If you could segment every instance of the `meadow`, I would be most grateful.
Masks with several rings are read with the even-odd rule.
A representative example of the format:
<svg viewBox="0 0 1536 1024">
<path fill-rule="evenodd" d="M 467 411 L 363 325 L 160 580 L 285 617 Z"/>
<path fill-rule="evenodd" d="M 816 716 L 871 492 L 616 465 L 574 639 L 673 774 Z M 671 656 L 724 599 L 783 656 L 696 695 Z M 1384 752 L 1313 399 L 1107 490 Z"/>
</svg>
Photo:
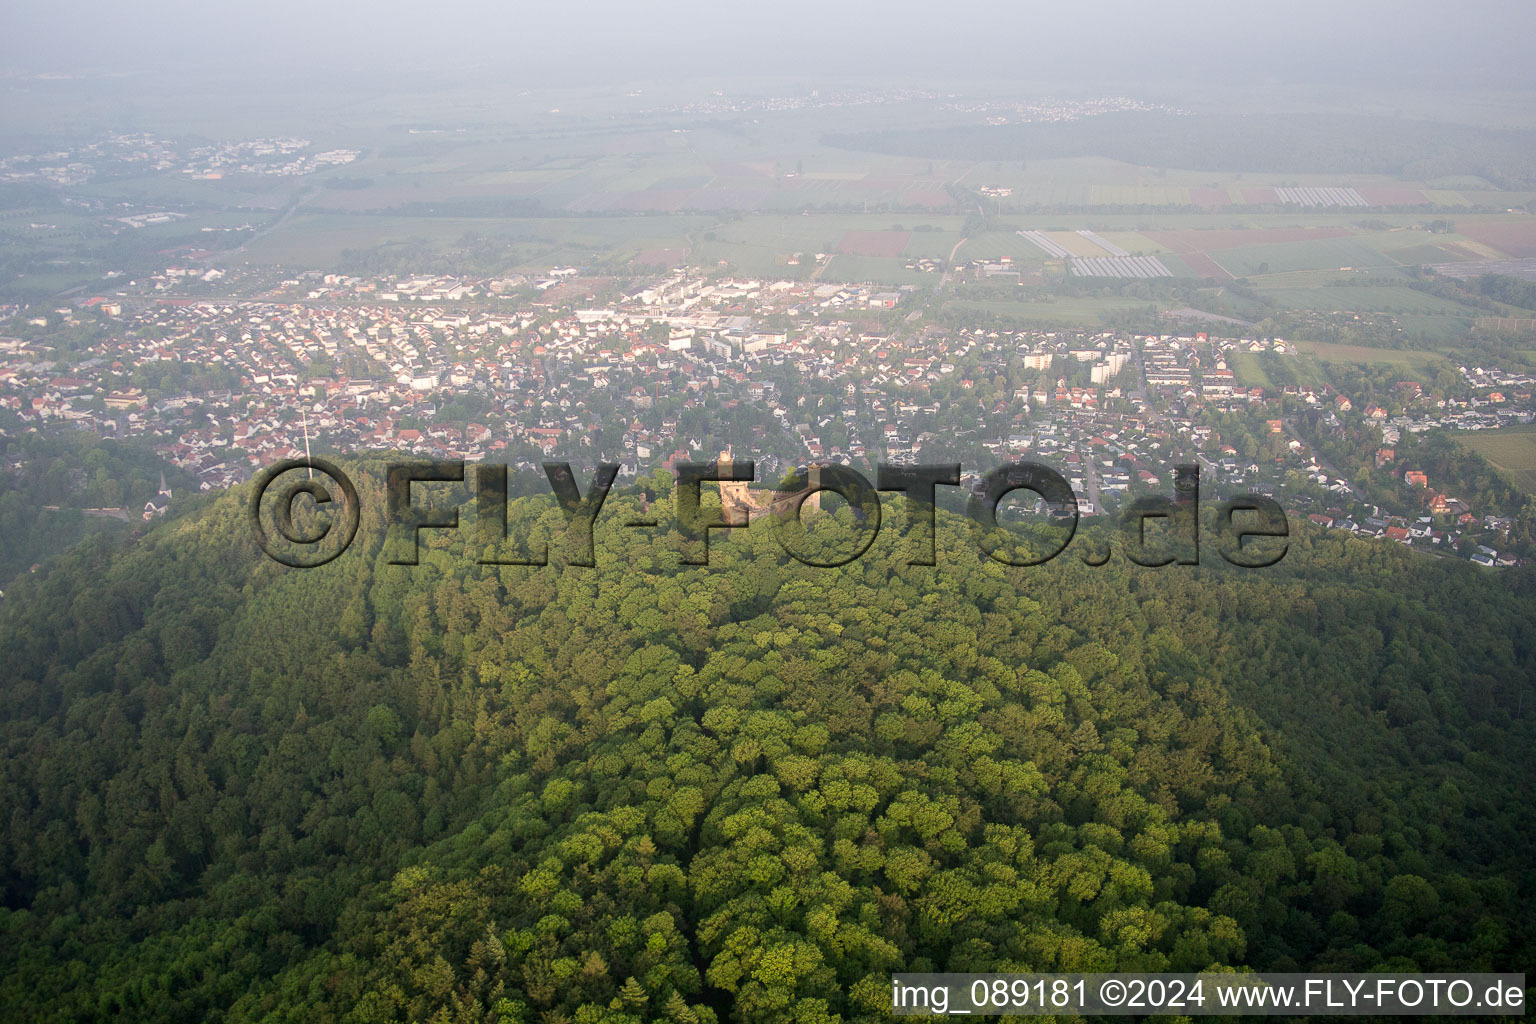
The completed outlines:
<svg viewBox="0 0 1536 1024">
<path fill-rule="evenodd" d="M 1445 356 L 1436 352 L 1420 350 L 1378 348 L 1312 341 L 1299 341 L 1294 343 L 1301 353 L 1314 358 L 1324 364 L 1353 363 L 1392 366 L 1413 371 L 1422 371 L 1433 363 L 1445 361 Z"/>
<path fill-rule="evenodd" d="M 1467 432 L 1457 436 L 1459 441 L 1480 454 L 1514 485 L 1526 493 L 1536 495 L 1536 426 L 1520 426 L 1496 430 Z"/>
<path fill-rule="evenodd" d="M 900 285 L 907 284 L 934 286 L 938 284 L 941 275 L 936 272 L 926 272 L 905 268 L 906 259 L 842 254 L 834 255 L 816 279 L 821 281 L 845 283 L 860 283 Z"/>
<path fill-rule="evenodd" d="M 1264 368 L 1263 361 L 1259 353 L 1237 352 L 1229 356 L 1230 368 L 1240 384 L 1251 386 L 1273 387 L 1274 383 Z"/>
</svg>

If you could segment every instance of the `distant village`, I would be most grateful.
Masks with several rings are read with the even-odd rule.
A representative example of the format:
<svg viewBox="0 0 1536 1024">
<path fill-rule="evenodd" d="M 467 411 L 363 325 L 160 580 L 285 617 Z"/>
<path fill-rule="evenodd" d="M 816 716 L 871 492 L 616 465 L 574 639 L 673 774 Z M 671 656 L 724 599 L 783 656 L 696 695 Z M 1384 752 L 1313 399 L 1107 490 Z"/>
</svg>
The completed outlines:
<svg viewBox="0 0 1536 1024">
<path fill-rule="evenodd" d="M 92 142 L 70 147 L 18 154 L 0 159 L 0 183 L 40 182 L 62 186 L 79 185 L 101 177 L 157 172 L 213 181 L 232 174 L 295 177 L 350 163 L 360 155 L 358 150 L 342 149 L 315 152 L 311 140 L 297 137 L 260 138 L 211 143 L 168 139 L 147 133 L 114 133 Z"/>
</svg>

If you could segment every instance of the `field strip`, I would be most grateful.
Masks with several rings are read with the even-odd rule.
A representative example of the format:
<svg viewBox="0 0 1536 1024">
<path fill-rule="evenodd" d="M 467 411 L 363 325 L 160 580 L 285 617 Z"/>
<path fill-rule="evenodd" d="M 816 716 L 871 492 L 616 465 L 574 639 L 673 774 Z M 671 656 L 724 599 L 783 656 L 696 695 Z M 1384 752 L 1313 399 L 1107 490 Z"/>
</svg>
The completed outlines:
<svg viewBox="0 0 1536 1024">
<path fill-rule="evenodd" d="M 1038 230 L 1021 230 L 1017 233 L 1051 256 L 1059 258 L 1070 258 L 1072 254 L 1068 250 L 1057 243 Z"/>
<path fill-rule="evenodd" d="M 1104 239 L 1091 230 L 1079 229 L 1076 234 L 1098 246 L 1113 257 L 1127 257 L 1131 254 L 1126 250 Z"/>
</svg>

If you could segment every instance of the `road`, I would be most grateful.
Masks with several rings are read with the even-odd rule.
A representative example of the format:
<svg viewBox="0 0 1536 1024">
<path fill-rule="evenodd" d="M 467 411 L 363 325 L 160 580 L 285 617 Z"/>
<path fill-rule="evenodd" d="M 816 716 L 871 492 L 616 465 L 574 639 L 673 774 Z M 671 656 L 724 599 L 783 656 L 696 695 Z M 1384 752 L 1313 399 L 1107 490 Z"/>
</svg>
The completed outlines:
<svg viewBox="0 0 1536 1024">
<path fill-rule="evenodd" d="M 968 237 L 961 237 L 953 247 L 946 260 L 946 269 L 941 279 L 940 286 L 941 289 L 948 285 L 953 272 L 956 255 L 962 246 L 968 241 Z"/>
<path fill-rule="evenodd" d="M 298 306 L 310 308 L 340 309 L 354 307 L 376 307 L 382 304 L 377 298 L 350 298 L 328 295 L 317 299 L 255 295 L 236 296 L 230 295 L 151 295 L 129 294 L 114 299 L 126 309 L 139 309 L 156 304 L 169 302 L 223 305 L 251 304 L 284 307 Z M 497 301 L 482 299 L 435 302 L 428 304 L 434 309 L 451 309 L 468 311 L 505 312 L 505 307 Z M 399 304 L 400 308 L 407 310 L 424 307 L 414 304 Z"/>
<path fill-rule="evenodd" d="M 1305 450 L 1323 471 L 1332 478 L 1343 481 L 1350 489 L 1353 494 L 1358 497 L 1359 493 L 1353 482 L 1343 475 L 1310 444 L 1303 438 L 1290 418 L 1282 418 L 1282 424 L 1288 435 L 1302 444 Z"/>
<path fill-rule="evenodd" d="M 1172 436 L 1172 430 L 1156 407 L 1148 382 L 1143 354 L 1143 349 L 1136 345 L 1135 350 L 1137 365 L 1141 388 L 1141 395 L 1150 420 L 1154 422 Z"/>
<path fill-rule="evenodd" d="M 1087 490 L 1091 514 L 1102 514 L 1104 510 L 1100 498 L 1100 491 L 1098 474 L 1092 450 L 1084 456 L 1085 462 L 1085 470 L 1084 477 Z"/>
<path fill-rule="evenodd" d="M 125 509 L 121 508 L 67 508 L 55 505 L 46 505 L 42 508 L 49 511 L 75 511 L 87 516 L 116 519 L 126 522 L 131 520 Z"/>
</svg>

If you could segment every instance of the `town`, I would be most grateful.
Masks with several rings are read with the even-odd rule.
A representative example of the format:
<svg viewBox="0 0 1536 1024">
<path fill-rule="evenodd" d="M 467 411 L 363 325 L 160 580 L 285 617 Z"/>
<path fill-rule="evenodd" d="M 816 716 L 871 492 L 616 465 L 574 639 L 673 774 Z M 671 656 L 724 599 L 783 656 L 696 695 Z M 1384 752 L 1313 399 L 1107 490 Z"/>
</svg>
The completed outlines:
<svg viewBox="0 0 1536 1024">
<path fill-rule="evenodd" d="M 1483 503 L 1412 455 L 1418 437 L 1528 423 L 1536 414 L 1531 375 L 1462 366 L 1451 379 L 1361 381 L 1351 391 L 1332 381 L 1255 385 L 1233 370 L 1240 359 L 1261 359 L 1277 379 L 1298 359 L 1295 345 L 1277 337 L 1220 337 L 1206 331 L 1012 331 L 927 320 L 918 288 L 733 278 L 683 269 L 622 284 L 585 278 L 579 267 L 482 280 L 423 275 L 369 277 L 313 272 L 260 285 L 196 266 L 173 266 L 124 290 L 18 315 L 0 345 L 0 405 L 13 431 L 81 430 L 149 447 L 207 491 L 239 484 L 265 465 L 313 451 L 394 451 L 422 457 L 507 462 L 518 472 L 537 473 L 541 459 L 618 463 L 621 481 L 735 448 L 756 453 L 761 481 L 803 465 L 960 462 L 973 466 L 1027 458 L 1055 465 L 1071 483 L 1086 517 L 1113 513 L 1128 499 L 1164 489 L 1174 464 L 1195 459 L 1213 496 L 1260 493 L 1280 499 L 1294 520 L 1494 565 L 1518 565 L 1522 553 L 1506 548 L 1516 509 Z M 164 486 L 144 507 L 144 519 L 164 513 L 169 504 Z M 1356 450 L 1369 460 L 1341 465 Z"/>
</svg>

